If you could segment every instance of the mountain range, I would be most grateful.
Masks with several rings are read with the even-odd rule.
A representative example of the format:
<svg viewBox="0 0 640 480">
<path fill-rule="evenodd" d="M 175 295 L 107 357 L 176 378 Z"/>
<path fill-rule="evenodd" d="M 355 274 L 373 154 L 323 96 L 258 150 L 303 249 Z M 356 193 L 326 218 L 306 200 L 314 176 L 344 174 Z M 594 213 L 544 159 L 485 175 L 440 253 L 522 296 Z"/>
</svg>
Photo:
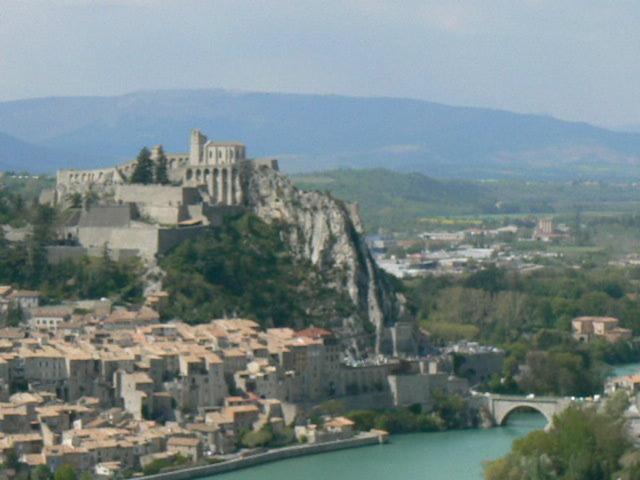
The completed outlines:
<svg viewBox="0 0 640 480">
<path fill-rule="evenodd" d="M 417 100 L 394 98 L 368 98 L 327 95 L 240 92 L 212 89 L 146 91 L 117 96 L 91 97 L 56 97 L 0 102 L 0 169 L 52 172 L 59 168 L 85 168 L 103 166 L 134 157 L 141 147 L 162 143 L 167 151 L 187 151 L 190 129 L 198 128 L 215 140 L 239 140 L 246 144 L 250 156 L 277 156 L 284 171 L 301 172 L 339 168 L 386 168 L 398 171 L 423 173 L 434 177 L 467 179 L 510 178 L 565 180 L 572 179 L 638 179 L 640 175 L 640 133 L 609 130 L 584 123 L 563 121 L 549 116 L 522 114 L 484 108 L 458 107 Z"/>
</svg>

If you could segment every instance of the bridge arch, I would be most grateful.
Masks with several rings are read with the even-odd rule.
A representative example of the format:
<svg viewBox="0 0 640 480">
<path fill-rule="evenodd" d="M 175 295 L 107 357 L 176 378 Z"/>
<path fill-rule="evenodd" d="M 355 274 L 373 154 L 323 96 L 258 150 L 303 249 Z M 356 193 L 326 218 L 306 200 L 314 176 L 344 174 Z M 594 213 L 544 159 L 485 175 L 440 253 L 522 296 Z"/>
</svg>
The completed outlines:
<svg viewBox="0 0 640 480">
<path fill-rule="evenodd" d="M 548 411 L 549 409 L 540 406 L 536 404 L 528 403 L 524 403 L 520 404 L 515 404 L 510 406 L 505 410 L 500 412 L 499 417 L 497 414 L 495 419 L 497 426 L 506 426 L 509 416 L 513 413 L 517 411 L 521 411 L 525 410 L 534 411 L 542 415 L 547 421 L 547 425 L 551 425 L 552 423 L 555 412 L 551 411 Z"/>
<path fill-rule="evenodd" d="M 544 416 L 547 421 L 547 428 L 551 426 L 554 415 L 561 413 L 566 408 L 571 404 L 571 400 L 565 398 L 553 397 L 541 397 L 497 395 L 493 394 L 486 397 L 487 405 L 492 416 L 495 425 L 500 426 L 505 424 L 510 414 L 519 409 L 527 408 L 538 412 Z"/>
</svg>

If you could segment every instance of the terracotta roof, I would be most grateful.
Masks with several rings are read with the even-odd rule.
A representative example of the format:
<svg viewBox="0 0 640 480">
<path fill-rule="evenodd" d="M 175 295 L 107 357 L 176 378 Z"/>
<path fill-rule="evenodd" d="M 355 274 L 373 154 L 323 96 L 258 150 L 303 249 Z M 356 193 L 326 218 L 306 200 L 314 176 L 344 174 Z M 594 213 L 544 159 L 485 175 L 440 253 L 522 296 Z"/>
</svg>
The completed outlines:
<svg viewBox="0 0 640 480">
<path fill-rule="evenodd" d="M 331 427 L 336 428 L 354 426 L 355 424 L 354 422 L 345 417 L 336 417 L 334 418 L 329 420 L 324 423 L 325 427 Z"/>
<path fill-rule="evenodd" d="M 177 446 L 196 447 L 200 444 L 200 440 L 196 438 L 186 437 L 170 437 L 167 443 L 170 446 Z"/>
<path fill-rule="evenodd" d="M 17 298 L 40 297 L 41 295 L 39 291 L 27 290 L 16 290 L 12 292 L 11 292 L 9 296 L 9 298 Z"/>
<path fill-rule="evenodd" d="M 12 291 L 12 287 L 8 285 L 4 285 L 0 286 L 0 296 L 4 296 L 8 294 Z"/>
<path fill-rule="evenodd" d="M 313 338 L 319 338 L 333 336 L 332 332 L 327 330 L 315 327 L 311 327 L 301 330 L 296 333 L 297 336 Z"/>
<path fill-rule="evenodd" d="M 574 318 L 573 321 L 584 322 L 589 322 L 610 323 L 616 323 L 620 321 L 616 318 L 612 317 L 592 316 L 582 316 L 580 317 Z"/>
</svg>

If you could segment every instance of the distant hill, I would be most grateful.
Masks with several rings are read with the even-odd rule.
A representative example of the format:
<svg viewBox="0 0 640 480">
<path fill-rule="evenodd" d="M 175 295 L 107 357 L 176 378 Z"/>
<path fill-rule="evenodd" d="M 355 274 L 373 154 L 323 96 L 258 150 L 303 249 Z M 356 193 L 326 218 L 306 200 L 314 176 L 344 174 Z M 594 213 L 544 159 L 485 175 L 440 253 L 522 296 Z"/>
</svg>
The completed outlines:
<svg viewBox="0 0 640 480">
<path fill-rule="evenodd" d="M 307 190 L 328 191 L 337 198 L 358 203 L 365 224 L 370 231 L 381 227 L 399 229 L 414 225 L 419 218 L 429 216 L 465 214 L 478 214 L 492 210 L 496 200 L 488 189 L 471 182 L 457 181 L 441 181 L 416 173 L 400 173 L 382 169 L 370 170 L 338 170 L 293 176 L 295 186 Z"/>
<path fill-rule="evenodd" d="M 578 212 L 617 212 L 636 213 L 640 207 L 640 189 L 639 185 L 601 182 L 558 182 L 511 180 L 487 181 L 457 181 L 432 179 L 419 173 L 403 173 L 382 169 L 340 170 L 293 175 L 294 183 L 301 189 L 327 191 L 336 197 L 349 202 L 358 202 L 365 225 L 369 232 L 376 232 L 380 227 L 393 230 L 423 230 L 436 217 L 495 215 L 563 214 L 573 217 Z"/>
<path fill-rule="evenodd" d="M 24 141 L 0 132 L 0 171 L 7 171 L 39 173 L 54 173 L 56 169 L 61 168 L 84 167 L 107 161 L 108 157 L 91 154 L 82 154 L 80 150 L 75 151 L 71 148 L 63 149 Z"/>
<path fill-rule="evenodd" d="M 60 153 L 48 148 L 38 145 L 25 142 L 6 134 L 0 133 L 0 171 L 25 171 L 40 172 L 50 170 L 50 161 L 61 162 L 65 160 Z"/>
<path fill-rule="evenodd" d="M 607 130 L 583 123 L 567 122 L 545 116 L 519 114 L 489 109 L 454 107 L 419 100 L 269 93 L 247 93 L 218 90 L 170 90 L 142 92 L 110 97 L 68 97 L 35 99 L 0 103 L 0 131 L 28 143 L 67 153 L 67 157 L 37 155 L 38 161 L 45 160 L 52 171 L 69 163 L 90 167 L 133 157 L 142 146 L 163 143 L 168 150 L 186 150 L 190 128 L 198 127 L 215 139 L 241 140 L 246 143 L 252 156 L 274 155 L 279 157 L 285 170 L 295 172 L 323 169 L 382 167 L 400 171 L 415 171 L 441 178 L 535 178 L 539 179 L 620 178 L 640 178 L 640 134 Z"/>
</svg>

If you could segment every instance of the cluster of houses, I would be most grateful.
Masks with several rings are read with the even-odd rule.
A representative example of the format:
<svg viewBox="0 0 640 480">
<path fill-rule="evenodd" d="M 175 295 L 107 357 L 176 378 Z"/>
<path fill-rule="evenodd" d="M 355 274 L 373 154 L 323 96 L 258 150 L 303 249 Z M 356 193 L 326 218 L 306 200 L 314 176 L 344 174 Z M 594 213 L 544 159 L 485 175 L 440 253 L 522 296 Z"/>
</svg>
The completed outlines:
<svg viewBox="0 0 640 480">
<path fill-rule="evenodd" d="M 177 321 L 163 322 L 158 312 L 167 295 L 159 292 L 149 297 L 145 306 L 136 308 L 114 307 L 107 299 L 52 306 L 40 305 L 38 292 L 25 292 L 4 287 L 0 296 L 7 308 L 19 304 L 26 317 L 20 326 L 0 328 L 0 457 L 15 449 L 23 462 L 33 466 L 45 464 L 54 470 L 63 464 L 73 464 L 80 470 L 108 476 L 118 469 L 135 471 L 156 460 L 166 461 L 180 454 L 193 462 L 205 461 L 208 456 L 234 454 L 244 434 L 267 427 L 276 434 L 287 429 L 298 440 L 311 443 L 343 439 L 353 435 L 353 424 L 346 418 L 329 418 L 320 426 L 310 424 L 307 415 L 315 405 L 330 399 L 343 399 L 349 407 L 368 408 L 403 406 L 421 403 L 429 409 L 435 390 L 466 395 L 470 387 L 467 380 L 454 376 L 451 357 L 396 359 L 381 357 L 353 363 L 343 357 L 343 346 L 330 330 L 312 327 L 297 331 L 289 328 L 261 329 L 258 323 L 247 319 L 220 319 L 194 326 Z"/>
</svg>

